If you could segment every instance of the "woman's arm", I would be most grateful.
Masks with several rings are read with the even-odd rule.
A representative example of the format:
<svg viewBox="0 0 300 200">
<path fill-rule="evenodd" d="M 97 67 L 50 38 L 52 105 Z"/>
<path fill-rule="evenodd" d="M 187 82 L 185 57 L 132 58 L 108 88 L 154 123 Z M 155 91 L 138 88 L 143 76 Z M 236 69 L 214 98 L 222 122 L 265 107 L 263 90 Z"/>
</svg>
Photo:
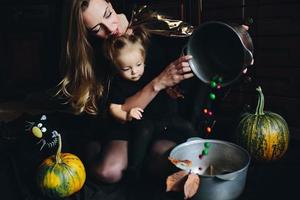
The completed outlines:
<svg viewBox="0 0 300 200">
<path fill-rule="evenodd" d="M 141 90 L 134 95 L 126 99 L 126 100 L 122 107 L 123 110 L 128 111 L 132 108 L 137 107 L 144 109 L 156 96 L 160 91 L 166 89 L 167 87 L 171 87 L 179 83 L 183 80 L 188 79 L 194 76 L 192 72 L 188 62 L 192 57 L 193 56 L 187 55 L 179 58 L 170 64 L 156 77 Z"/>
</svg>

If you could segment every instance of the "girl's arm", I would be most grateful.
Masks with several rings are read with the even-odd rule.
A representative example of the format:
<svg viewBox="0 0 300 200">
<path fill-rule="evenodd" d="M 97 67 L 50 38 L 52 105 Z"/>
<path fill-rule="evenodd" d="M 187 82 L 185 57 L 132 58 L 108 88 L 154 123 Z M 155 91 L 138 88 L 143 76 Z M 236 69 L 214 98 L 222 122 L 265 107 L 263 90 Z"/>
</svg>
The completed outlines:
<svg viewBox="0 0 300 200">
<path fill-rule="evenodd" d="M 124 122 L 127 121 L 127 113 L 129 113 L 123 110 L 122 109 L 122 105 L 118 104 L 110 104 L 109 109 L 111 115 L 118 121 Z"/>
<path fill-rule="evenodd" d="M 141 90 L 139 91 L 134 95 L 126 99 L 126 100 L 122 107 L 124 111 L 128 111 L 132 108 L 137 107 L 144 109 L 156 96 L 160 91 L 166 89 L 167 87 L 171 87 L 179 83 L 183 80 L 193 77 L 193 72 L 192 74 L 191 69 L 189 66 L 188 60 L 189 60 L 193 57 L 189 55 L 187 55 L 179 58 L 170 64 L 156 77 Z"/>
</svg>

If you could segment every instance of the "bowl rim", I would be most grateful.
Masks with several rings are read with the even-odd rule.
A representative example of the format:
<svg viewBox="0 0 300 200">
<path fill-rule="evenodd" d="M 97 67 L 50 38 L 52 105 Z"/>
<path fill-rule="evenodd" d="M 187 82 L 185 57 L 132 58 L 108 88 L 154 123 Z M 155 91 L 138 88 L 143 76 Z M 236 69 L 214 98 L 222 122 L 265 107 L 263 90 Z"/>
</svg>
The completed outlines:
<svg viewBox="0 0 300 200">
<path fill-rule="evenodd" d="M 249 166 L 251 161 L 251 157 L 248 151 L 244 148 L 234 143 L 223 140 L 212 139 L 208 139 L 196 138 L 197 139 L 187 140 L 187 141 L 177 145 L 170 151 L 169 156 L 170 157 L 172 157 L 172 153 L 173 155 L 178 149 L 192 144 L 205 143 L 205 142 L 212 143 L 219 143 L 227 145 L 232 146 L 240 150 L 246 155 L 247 159 L 247 161 L 245 165 L 241 168 L 232 172 L 224 174 L 225 175 L 230 175 L 243 172 L 245 169 L 246 171 Z M 221 176 L 223 175 L 210 175 L 198 174 L 199 176 L 208 178 Z M 182 170 L 184 169 L 182 169 L 175 165 L 178 168 Z M 190 169 L 189 172 L 191 171 Z"/>
</svg>

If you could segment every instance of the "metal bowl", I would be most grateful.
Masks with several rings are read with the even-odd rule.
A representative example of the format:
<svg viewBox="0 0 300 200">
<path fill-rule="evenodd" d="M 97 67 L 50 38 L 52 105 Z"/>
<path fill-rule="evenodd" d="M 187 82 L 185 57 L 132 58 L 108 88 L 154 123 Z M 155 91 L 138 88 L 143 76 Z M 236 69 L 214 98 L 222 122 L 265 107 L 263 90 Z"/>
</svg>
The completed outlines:
<svg viewBox="0 0 300 200">
<path fill-rule="evenodd" d="M 238 79 L 242 73 L 243 70 L 253 62 L 253 47 L 252 40 L 247 31 L 240 26 L 234 26 L 218 21 L 211 21 L 202 24 L 194 30 L 188 41 L 186 49 L 186 53 L 193 56 L 193 59 L 189 61 L 192 70 L 197 77 L 205 83 L 209 84 L 211 81 L 221 79 L 220 85 L 224 87 L 232 83 Z"/>
<path fill-rule="evenodd" d="M 200 175 L 200 185 L 196 194 L 192 199 L 199 200 L 228 200 L 237 198 L 242 192 L 245 185 L 247 172 L 250 161 L 250 155 L 245 149 L 235 144 L 219 140 L 213 140 L 195 139 L 197 140 L 188 141 L 177 146 L 170 152 L 170 157 L 179 160 L 188 160 L 192 161 L 192 165 L 188 167 L 183 165 L 175 165 L 181 169 Z M 201 156 L 205 143 L 209 143 L 208 153 L 207 155 Z"/>
</svg>

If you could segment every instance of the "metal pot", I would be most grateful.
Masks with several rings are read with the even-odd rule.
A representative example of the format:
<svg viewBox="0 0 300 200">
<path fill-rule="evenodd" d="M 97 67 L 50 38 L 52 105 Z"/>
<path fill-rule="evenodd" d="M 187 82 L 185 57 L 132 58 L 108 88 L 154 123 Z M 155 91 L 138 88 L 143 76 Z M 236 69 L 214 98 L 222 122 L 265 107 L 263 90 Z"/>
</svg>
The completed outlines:
<svg viewBox="0 0 300 200">
<path fill-rule="evenodd" d="M 193 56 L 193 59 L 189 61 L 192 70 L 197 77 L 205 83 L 209 84 L 211 81 L 216 80 L 224 87 L 232 83 L 238 79 L 246 67 L 252 64 L 253 60 L 253 45 L 251 37 L 246 30 L 239 25 L 238 26 L 234 26 L 218 21 L 211 21 L 202 24 L 194 30 L 188 41 L 186 49 L 186 53 Z"/>
<path fill-rule="evenodd" d="M 169 157 L 180 160 L 189 160 L 193 162 L 191 166 L 182 165 L 178 164 L 177 167 L 181 169 L 189 172 L 198 174 L 200 177 L 200 184 L 197 192 L 193 198 L 195 200 L 229 200 L 238 198 L 243 191 L 246 181 L 247 172 L 250 161 L 250 156 L 248 152 L 240 146 L 227 142 L 219 140 L 210 140 L 197 138 L 188 140 L 188 141 L 177 146 L 171 151 Z M 205 142 L 209 144 L 208 153 L 207 155 L 201 156 L 204 149 Z"/>
</svg>

